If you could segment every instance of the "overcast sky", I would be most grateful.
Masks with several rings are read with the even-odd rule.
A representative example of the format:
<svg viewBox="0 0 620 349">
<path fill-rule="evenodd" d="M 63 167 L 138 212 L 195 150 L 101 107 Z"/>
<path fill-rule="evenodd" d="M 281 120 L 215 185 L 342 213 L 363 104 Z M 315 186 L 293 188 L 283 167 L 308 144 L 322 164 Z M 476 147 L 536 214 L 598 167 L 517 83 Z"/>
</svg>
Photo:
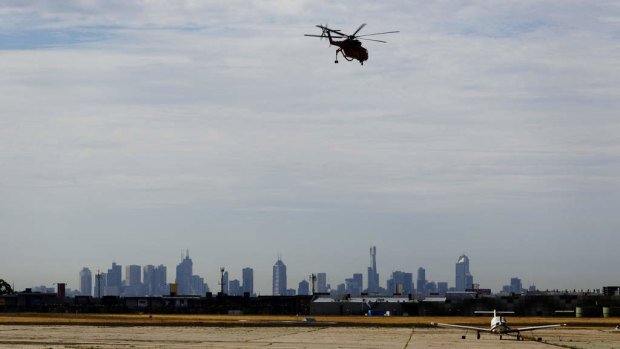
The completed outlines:
<svg viewBox="0 0 620 349">
<path fill-rule="evenodd" d="M 174 1 L 4 0 L 0 4 L 0 277 L 20 288 L 64 282 L 76 289 L 81 267 L 104 271 L 112 264 L 167 264 L 169 281 L 174 281 L 176 265 L 188 247 L 195 269 L 216 290 L 220 265 L 230 270 L 230 279 L 241 278 L 242 267 L 254 267 L 256 292 L 270 295 L 272 267 L 280 253 L 288 269 L 289 289 L 313 272 L 327 272 L 332 287 L 360 271 L 366 280 L 370 245 L 376 245 L 381 286 L 393 270 L 414 272 L 422 265 L 429 280 L 454 282 L 455 263 L 461 253 L 469 255 L 474 282 L 496 291 L 514 276 L 542 288 L 596 288 L 620 283 L 620 20 L 620 4 L 616 1 L 266 1 Z M 361 34 L 397 30 L 401 33 L 382 36 L 388 43 L 364 42 L 370 58 L 363 66 L 356 62 L 333 63 L 336 49 L 326 42 L 302 34 L 320 34 L 319 22 L 349 33 L 367 22 Z"/>
</svg>

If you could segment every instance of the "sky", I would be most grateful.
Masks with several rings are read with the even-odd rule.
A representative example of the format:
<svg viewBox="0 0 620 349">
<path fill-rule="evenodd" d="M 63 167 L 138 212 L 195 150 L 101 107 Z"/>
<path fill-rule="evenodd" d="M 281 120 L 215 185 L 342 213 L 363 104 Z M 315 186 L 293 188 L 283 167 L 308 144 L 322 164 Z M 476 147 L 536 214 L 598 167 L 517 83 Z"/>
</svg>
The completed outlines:
<svg viewBox="0 0 620 349">
<path fill-rule="evenodd" d="M 367 273 L 370 246 L 376 246 L 381 286 L 395 269 L 412 273 L 424 266 L 428 280 L 454 282 L 455 264 L 461 254 L 469 255 L 474 282 L 497 291 L 514 276 L 541 289 L 591 289 L 620 283 L 620 233 L 620 117 L 620 4 L 616 1 L 292 1 L 282 0 L 180 1 L 4 0 L 0 7 L 0 277 L 19 288 L 65 282 L 75 290 L 81 268 L 106 271 L 112 264 L 166 264 L 170 283 L 183 253 L 188 249 L 195 269 L 215 291 L 221 265 L 230 271 L 230 279 L 241 279 L 241 268 L 254 267 L 256 293 L 271 294 L 271 270 L 279 255 L 287 266 L 289 289 L 315 272 L 325 272 L 333 288 L 354 273 Z M 334 64 L 335 50 L 327 41 L 302 35 L 320 34 L 319 23 L 350 33 L 366 22 L 361 34 L 399 30 L 381 37 L 389 43 L 364 42 L 370 58 L 363 66 L 356 62 Z"/>
</svg>

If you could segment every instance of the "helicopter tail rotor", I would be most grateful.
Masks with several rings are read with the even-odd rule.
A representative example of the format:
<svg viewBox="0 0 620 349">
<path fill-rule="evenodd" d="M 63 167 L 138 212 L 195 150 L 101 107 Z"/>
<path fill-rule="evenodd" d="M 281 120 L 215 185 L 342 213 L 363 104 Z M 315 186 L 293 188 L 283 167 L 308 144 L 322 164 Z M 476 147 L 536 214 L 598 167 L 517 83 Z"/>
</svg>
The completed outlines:
<svg viewBox="0 0 620 349">
<path fill-rule="evenodd" d="M 328 30 L 327 31 L 328 25 L 327 23 L 326 25 L 322 27 L 321 41 L 323 38 L 327 38 Z"/>
</svg>

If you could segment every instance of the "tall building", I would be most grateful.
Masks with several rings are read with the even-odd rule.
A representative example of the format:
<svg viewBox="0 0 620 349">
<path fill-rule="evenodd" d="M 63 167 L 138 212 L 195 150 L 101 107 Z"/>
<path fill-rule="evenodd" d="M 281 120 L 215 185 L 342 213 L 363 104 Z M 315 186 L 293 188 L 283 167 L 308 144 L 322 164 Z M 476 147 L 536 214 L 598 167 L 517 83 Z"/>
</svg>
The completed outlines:
<svg viewBox="0 0 620 349">
<path fill-rule="evenodd" d="M 224 271 L 223 275 L 222 286 L 222 292 L 225 294 L 229 294 L 229 275 L 228 271 Z"/>
<path fill-rule="evenodd" d="M 122 286 L 122 265 L 117 265 L 114 261 L 112 264 L 112 268 L 108 269 L 107 276 L 107 280 L 106 286 L 104 289 L 104 295 L 110 295 L 119 296 L 121 292 Z"/>
<path fill-rule="evenodd" d="M 469 268 L 469 258 L 463 254 L 459 258 L 456 264 L 455 291 L 461 291 L 461 292 L 472 288 L 473 281 L 473 277 L 470 273 Z"/>
<path fill-rule="evenodd" d="M 424 294 L 425 292 L 426 286 L 425 269 L 421 267 L 420 267 L 417 272 L 416 293 L 419 294 Z"/>
<path fill-rule="evenodd" d="M 207 290 L 206 285 L 203 278 L 197 275 L 192 275 L 192 294 L 194 295 L 198 295 L 202 296 L 206 295 Z"/>
<path fill-rule="evenodd" d="M 300 295 L 309 295 L 310 293 L 309 286 L 309 282 L 305 280 L 302 280 L 298 285 L 298 289 L 297 294 Z"/>
<path fill-rule="evenodd" d="M 167 289 L 167 270 L 166 266 L 162 265 L 156 267 L 152 265 L 147 265 L 143 267 L 143 279 L 144 291 L 146 295 L 153 296 L 157 296 L 166 295 L 170 292 Z"/>
<path fill-rule="evenodd" d="M 243 293 L 247 293 L 251 296 L 253 296 L 254 292 L 253 291 L 253 269 L 249 267 L 247 267 L 242 270 L 242 281 Z"/>
<path fill-rule="evenodd" d="M 85 267 L 80 271 L 79 275 L 80 281 L 80 291 L 81 295 L 92 296 L 92 274 L 90 270 Z"/>
<path fill-rule="evenodd" d="M 153 291 L 153 295 L 168 295 L 170 291 L 168 286 L 167 279 L 167 267 L 163 265 L 158 265 L 160 266 L 155 267 L 154 272 L 152 283 L 154 288 Z"/>
<path fill-rule="evenodd" d="M 243 294 L 243 290 L 240 281 L 236 279 L 229 281 L 229 295 L 236 296 L 242 296 Z"/>
<path fill-rule="evenodd" d="M 128 286 L 132 287 L 139 286 L 141 283 L 141 269 L 139 265 L 127 265 L 125 274 L 126 280 L 125 285 Z"/>
<path fill-rule="evenodd" d="M 375 293 L 379 292 L 379 275 L 377 271 L 376 262 L 376 247 L 371 245 L 370 250 L 370 265 L 368 268 L 368 286 L 367 291 L 370 293 Z"/>
<path fill-rule="evenodd" d="M 144 289 L 146 293 L 146 295 L 153 296 L 155 292 L 154 292 L 156 287 L 155 287 L 154 283 L 155 275 L 155 267 L 152 265 L 145 265 L 143 268 L 142 276 L 144 287 Z"/>
<path fill-rule="evenodd" d="M 510 281 L 510 292 L 515 293 L 521 293 L 522 291 L 522 283 L 520 279 L 516 277 L 512 277 Z"/>
<path fill-rule="evenodd" d="M 193 289 L 193 282 L 192 278 L 193 274 L 193 263 L 189 256 L 189 251 L 187 250 L 185 257 L 182 256 L 182 259 L 180 263 L 176 268 L 176 275 L 175 282 L 177 285 L 177 295 L 190 295 L 194 294 Z"/>
<path fill-rule="evenodd" d="M 318 273 L 317 276 L 317 292 L 322 293 L 326 293 L 327 291 L 326 273 Z"/>
<path fill-rule="evenodd" d="M 354 296 L 358 296 L 362 293 L 363 287 L 363 275 L 360 273 L 355 273 L 352 278 L 349 278 L 345 279 L 346 288 L 346 292 Z"/>
<path fill-rule="evenodd" d="M 412 273 L 408 273 L 400 271 L 393 271 L 391 279 L 388 280 L 387 290 L 388 294 L 399 293 L 403 295 L 407 295 L 413 293 L 413 282 Z"/>
<path fill-rule="evenodd" d="M 437 291 L 440 295 L 444 295 L 447 293 L 448 289 L 448 283 L 446 282 L 438 282 L 437 285 Z"/>
<path fill-rule="evenodd" d="M 346 294 L 346 285 L 342 283 L 337 285 L 337 290 L 336 288 L 335 294 L 340 295 Z"/>
<path fill-rule="evenodd" d="M 286 266 L 279 257 L 277 262 L 274 264 L 273 268 L 272 289 L 272 293 L 274 296 L 279 295 L 287 295 L 287 279 Z"/>
<path fill-rule="evenodd" d="M 437 284 L 433 281 L 429 281 L 431 282 L 427 282 L 425 286 L 425 290 L 424 294 L 428 295 L 433 293 L 437 293 Z"/>
</svg>

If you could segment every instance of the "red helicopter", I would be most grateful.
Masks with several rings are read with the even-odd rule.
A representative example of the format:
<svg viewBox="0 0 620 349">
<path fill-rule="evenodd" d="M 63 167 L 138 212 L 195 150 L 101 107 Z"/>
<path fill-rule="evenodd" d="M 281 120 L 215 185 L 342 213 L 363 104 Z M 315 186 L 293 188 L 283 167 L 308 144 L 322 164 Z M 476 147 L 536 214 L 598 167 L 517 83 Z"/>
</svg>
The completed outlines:
<svg viewBox="0 0 620 349">
<path fill-rule="evenodd" d="M 386 43 L 386 41 L 363 38 L 368 36 L 394 33 L 398 33 L 400 31 L 393 31 L 369 34 L 359 36 L 355 35 L 367 24 L 363 23 L 352 35 L 345 34 L 338 30 L 331 29 L 326 26 L 320 25 L 315 26 L 323 30 L 321 35 L 315 35 L 305 34 L 305 36 L 324 38 L 326 37 L 329 39 L 330 45 L 334 45 L 339 47 L 336 52 L 336 58 L 335 63 L 338 63 L 338 54 L 341 53 L 344 58 L 348 61 L 356 59 L 363 65 L 364 61 L 368 60 L 368 52 L 366 48 L 364 48 L 359 40 L 365 40 Z M 345 40 L 339 41 L 334 41 L 333 38 L 346 38 Z M 333 36 L 330 34 L 332 33 L 336 34 Z"/>
</svg>

